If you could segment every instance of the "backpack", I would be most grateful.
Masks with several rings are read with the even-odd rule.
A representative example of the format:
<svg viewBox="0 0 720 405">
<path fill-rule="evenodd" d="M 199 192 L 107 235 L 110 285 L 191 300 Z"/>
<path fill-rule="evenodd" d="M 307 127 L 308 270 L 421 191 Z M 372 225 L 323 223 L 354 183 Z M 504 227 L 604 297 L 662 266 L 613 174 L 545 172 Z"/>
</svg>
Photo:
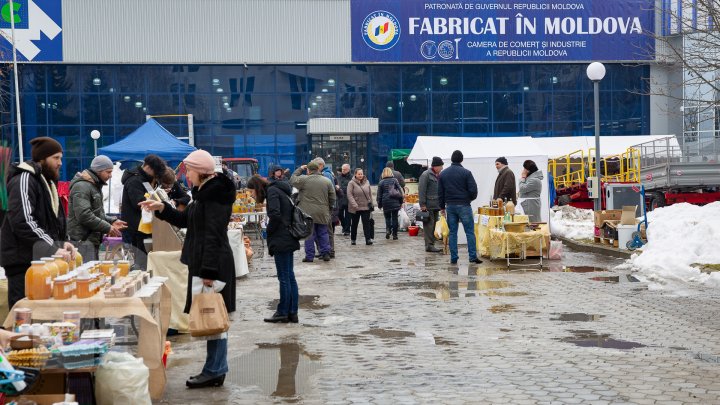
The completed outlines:
<svg viewBox="0 0 720 405">
<path fill-rule="evenodd" d="M 312 218 L 305 213 L 298 207 L 294 204 L 292 199 L 289 196 L 288 198 L 293 208 L 291 221 L 288 227 L 290 234 L 296 239 L 300 240 L 306 238 L 312 234 L 314 225 Z"/>
</svg>

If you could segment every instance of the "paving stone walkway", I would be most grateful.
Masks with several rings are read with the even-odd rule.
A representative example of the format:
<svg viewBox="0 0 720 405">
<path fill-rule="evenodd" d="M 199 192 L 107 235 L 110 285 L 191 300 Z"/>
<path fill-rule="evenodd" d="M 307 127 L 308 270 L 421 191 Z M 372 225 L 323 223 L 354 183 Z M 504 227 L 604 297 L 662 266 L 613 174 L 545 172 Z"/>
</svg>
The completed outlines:
<svg viewBox="0 0 720 405">
<path fill-rule="evenodd" d="M 379 239 L 374 246 L 351 246 L 348 237 L 336 236 L 337 258 L 331 262 L 299 263 L 302 257 L 298 251 L 295 266 L 301 295 L 300 324 L 270 325 L 261 320 L 272 313 L 278 289 L 272 258 L 267 256 L 253 263 L 251 275 L 238 281 L 238 308 L 230 333 L 230 370 L 223 388 L 188 390 L 183 386 L 187 377 L 201 371 L 206 345 L 183 336 L 172 338 L 174 352 L 168 364 L 168 386 L 162 404 L 246 404 L 291 402 L 313 404 L 462 404 L 466 403 L 521 404 L 585 403 L 590 404 L 643 404 L 720 403 L 720 319 L 717 315 L 720 299 L 716 291 L 692 285 L 680 292 L 652 291 L 625 272 L 611 270 L 623 260 L 566 250 L 564 260 L 550 263 L 549 271 L 506 271 L 502 262 L 469 266 L 461 248 L 460 265 L 449 265 L 449 257 L 423 251 L 422 238 L 402 234 L 399 241 Z"/>
</svg>

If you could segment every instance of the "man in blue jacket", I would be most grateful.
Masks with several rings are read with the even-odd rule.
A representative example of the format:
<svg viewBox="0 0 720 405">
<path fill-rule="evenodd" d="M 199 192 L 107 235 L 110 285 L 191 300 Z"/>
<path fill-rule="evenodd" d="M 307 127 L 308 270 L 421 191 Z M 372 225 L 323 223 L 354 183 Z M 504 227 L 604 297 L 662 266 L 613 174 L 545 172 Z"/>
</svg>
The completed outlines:
<svg viewBox="0 0 720 405">
<path fill-rule="evenodd" d="M 462 151 L 456 150 L 451 157 L 451 166 L 440 173 L 439 184 L 439 197 L 440 207 L 446 214 L 449 230 L 449 245 L 451 257 L 451 264 L 456 264 L 458 260 L 457 235 L 460 221 L 462 223 L 467 239 L 469 258 L 470 263 L 482 263 L 476 252 L 476 241 L 474 233 L 474 222 L 471 202 L 476 199 L 478 194 L 477 185 L 471 172 L 462 166 L 463 156 Z"/>
</svg>

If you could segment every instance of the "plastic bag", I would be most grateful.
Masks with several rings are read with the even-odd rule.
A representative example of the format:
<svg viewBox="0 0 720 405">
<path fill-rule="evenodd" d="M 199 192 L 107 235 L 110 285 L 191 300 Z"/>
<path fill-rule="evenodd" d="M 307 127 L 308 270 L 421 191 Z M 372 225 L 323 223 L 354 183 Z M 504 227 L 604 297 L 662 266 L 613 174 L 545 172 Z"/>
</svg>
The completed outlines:
<svg viewBox="0 0 720 405">
<path fill-rule="evenodd" d="M 405 230 L 410 224 L 410 220 L 408 215 L 404 208 L 399 211 L 398 224 L 398 228 L 401 229 Z"/>
<path fill-rule="evenodd" d="M 141 211 L 141 219 L 138 227 L 138 231 L 145 234 L 152 234 L 152 225 L 153 213 L 147 210 L 143 209 Z"/>
<path fill-rule="evenodd" d="M 436 238 L 439 239 L 444 239 L 448 237 L 449 233 L 449 228 L 446 220 L 445 217 L 441 215 L 438 220 L 436 224 L 434 233 Z"/>
<path fill-rule="evenodd" d="M 102 363 L 95 373 L 95 396 L 98 405 L 129 404 L 152 405 L 148 388 L 149 372 L 142 359 L 138 359 L 127 353 L 109 352 L 104 355 Z"/>
<path fill-rule="evenodd" d="M 548 258 L 551 260 L 560 260 L 562 259 L 563 247 L 562 241 L 552 241 L 550 242 L 549 253 Z"/>
</svg>

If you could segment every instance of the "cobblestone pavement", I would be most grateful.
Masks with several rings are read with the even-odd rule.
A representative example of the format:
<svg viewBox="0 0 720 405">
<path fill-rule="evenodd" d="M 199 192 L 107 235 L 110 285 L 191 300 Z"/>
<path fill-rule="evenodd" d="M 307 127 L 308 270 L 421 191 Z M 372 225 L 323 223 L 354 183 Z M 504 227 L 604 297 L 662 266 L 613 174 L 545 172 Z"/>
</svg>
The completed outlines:
<svg viewBox="0 0 720 405">
<path fill-rule="evenodd" d="M 679 293 L 652 291 L 623 272 L 609 270 L 622 260 L 566 251 L 562 262 L 551 262 L 550 271 L 507 272 L 500 262 L 469 266 L 461 248 L 460 265 L 450 265 L 448 256 L 423 252 L 422 237 L 401 236 L 399 241 L 379 239 L 374 246 L 351 246 L 348 237 L 336 236 L 337 258 L 331 262 L 300 263 L 301 253 L 296 254 L 296 271 L 301 295 L 300 324 L 267 325 L 261 318 L 269 316 L 278 293 L 272 258 L 257 259 L 249 276 L 238 281 L 238 309 L 230 332 L 229 351 L 230 370 L 223 388 L 189 390 L 183 385 L 187 377 L 201 371 L 206 345 L 183 337 L 173 338 L 173 353 L 168 364 L 168 383 L 163 404 L 246 404 L 284 402 L 316 404 L 511 403 L 515 404 L 586 403 L 596 404 L 617 403 L 651 404 L 720 403 L 720 318 L 716 315 L 720 300 L 716 291 L 692 286 Z"/>
</svg>

